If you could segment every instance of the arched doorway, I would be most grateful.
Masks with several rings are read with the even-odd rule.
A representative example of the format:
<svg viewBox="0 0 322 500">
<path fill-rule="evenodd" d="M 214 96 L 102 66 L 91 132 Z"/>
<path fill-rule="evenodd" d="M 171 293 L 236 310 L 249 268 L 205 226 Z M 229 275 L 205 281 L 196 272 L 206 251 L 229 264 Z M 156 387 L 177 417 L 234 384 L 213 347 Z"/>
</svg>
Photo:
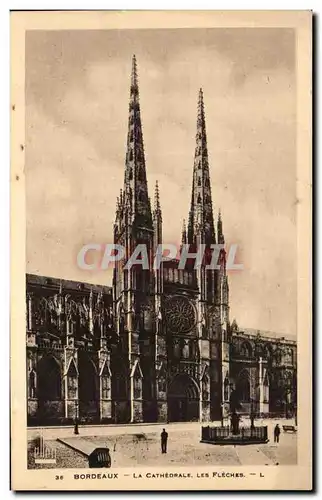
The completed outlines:
<svg viewBox="0 0 322 500">
<path fill-rule="evenodd" d="M 45 355 L 41 359 L 38 365 L 38 397 L 39 401 L 56 401 L 61 400 L 61 373 L 60 366 L 58 362 L 54 357 Z"/>
<path fill-rule="evenodd" d="M 199 420 L 199 408 L 200 392 L 196 382 L 189 376 L 185 374 L 180 374 L 175 377 L 170 384 L 168 390 L 168 420 L 173 422 L 178 421 L 192 421 Z"/>
<path fill-rule="evenodd" d="M 79 417 L 89 422 L 96 421 L 98 417 L 99 400 L 98 381 L 98 375 L 94 364 L 86 351 L 79 351 L 78 367 L 79 375 Z"/>
<path fill-rule="evenodd" d="M 38 385 L 37 389 L 38 403 L 38 417 L 40 425 L 49 425 L 57 423 L 58 419 L 63 416 L 62 385 L 62 378 L 61 367 L 58 361 L 51 355 L 44 355 L 40 360 L 37 367 L 37 379 Z"/>
</svg>

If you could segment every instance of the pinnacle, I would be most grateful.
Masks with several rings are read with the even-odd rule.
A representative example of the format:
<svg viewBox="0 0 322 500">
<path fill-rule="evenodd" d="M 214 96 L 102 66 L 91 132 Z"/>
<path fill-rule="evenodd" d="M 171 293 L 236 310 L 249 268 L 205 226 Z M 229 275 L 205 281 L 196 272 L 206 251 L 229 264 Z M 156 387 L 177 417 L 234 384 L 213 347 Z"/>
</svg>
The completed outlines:
<svg viewBox="0 0 322 500">
<path fill-rule="evenodd" d="M 132 64 L 131 81 L 131 87 L 137 87 L 138 84 L 137 79 L 137 64 L 136 57 L 137 56 L 133 55 L 132 60 Z"/>
<path fill-rule="evenodd" d="M 191 203 L 188 227 L 188 238 L 190 244 L 193 240 L 196 229 L 205 227 L 207 233 L 206 238 L 209 242 L 214 240 L 214 221 L 212 207 L 210 180 L 207 145 L 203 90 L 200 87 L 198 96 L 197 119 L 196 147 L 193 173 L 192 192 Z"/>
<path fill-rule="evenodd" d="M 199 91 L 198 104 L 198 123 L 200 119 L 204 122 L 204 108 L 203 91 L 201 87 Z"/>
<path fill-rule="evenodd" d="M 154 206 L 154 211 L 157 212 L 161 212 L 160 199 L 160 195 L 159 190 L 158 181 L 156 181 L 155 188 Z"/>
</svg>

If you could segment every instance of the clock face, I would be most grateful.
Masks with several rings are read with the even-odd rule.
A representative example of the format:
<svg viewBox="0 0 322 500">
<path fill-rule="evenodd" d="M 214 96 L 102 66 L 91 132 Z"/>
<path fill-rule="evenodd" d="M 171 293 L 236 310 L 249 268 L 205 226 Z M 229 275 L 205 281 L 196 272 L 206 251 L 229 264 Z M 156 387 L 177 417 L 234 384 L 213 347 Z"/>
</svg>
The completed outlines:
<svg viewBox="0 0 322 500">
<path fill-rule="evenodd" d="M 182 334 L 190 332 L 196 324 L 196 316 L 194 307 L 190 301 L 187 298 L 179 296 L 174 296 L 166 299 L 165 308 L 165 312 L 167 328 L 173 333 L 177 333 Z"/>
</svg>

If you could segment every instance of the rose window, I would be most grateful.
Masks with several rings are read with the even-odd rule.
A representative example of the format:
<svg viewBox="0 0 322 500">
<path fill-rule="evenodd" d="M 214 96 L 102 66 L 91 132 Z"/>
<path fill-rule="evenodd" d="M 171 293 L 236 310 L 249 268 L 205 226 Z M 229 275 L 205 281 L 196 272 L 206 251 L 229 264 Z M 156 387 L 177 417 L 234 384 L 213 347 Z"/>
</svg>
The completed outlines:
<svg viewBox="0 0 322 500">
<path fill-rule="evenodd" d="M 195 311 L 194 307 L 188 299 L 184 297 L 174 296 L 176 297 L 169 297 L 166 301 L 166 305 L 165 309 L 166 313 L 166 320 L 167 328 L 173 333 L 177 333 L 182 334 L 190 332 L 196 324 L 196 318 Z"/>
</svg>

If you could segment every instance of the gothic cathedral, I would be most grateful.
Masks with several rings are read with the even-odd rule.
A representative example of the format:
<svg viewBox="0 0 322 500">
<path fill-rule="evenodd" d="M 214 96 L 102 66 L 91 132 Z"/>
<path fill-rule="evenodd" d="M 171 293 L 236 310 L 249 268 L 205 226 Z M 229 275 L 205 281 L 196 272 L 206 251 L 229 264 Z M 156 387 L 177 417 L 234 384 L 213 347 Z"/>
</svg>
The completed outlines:
<svg viewBox="0 0 322 500">
<path fill-rule="evenodd" d="M 28 425 L 67 423 L 77 418 L 85 422 L 117 423 L 221 420 L 227 414 L 233 397 L 238 400 L 240 411 L 264 414 L 294 412 L 296 407 L 296 342 L 265 333 L 240 331 L 236 322 L 229 321 L 229 294 L 225 250 L 220 251 L 217 269 L 206 269 L 209 245 L 225 243 L 221 213 L 214 219 L 209 168 L 204 103 L 201 89 L 198 100 L 196 140 L 192 180 L 191 201 L 187 227 L 183 224 L 181 251 L 188 246 L 190 252 L 197 252 L 200 245 L 204 245 L 206 258 L 197 270 L 189 258 L 183 270 L 178 267 L 178 258 L 162 262 L 158 270 L 137 265 L 127 269 L 126 261 L 138 245 L 145 245 L 151 263 L 158 245 L 162 243 L 162 215 L 159 188 L 156 184 L 153 208 L 149 198 L 144 148 L 136 60 L 133 56 L 131 80 L 127 145 L 123 188 L 117 201 L 113 242 L 126 248 L 125 258 L 115 263 L 112 288 L 32 275 L 27 275 L 27 363 Z"/>
</svg>

